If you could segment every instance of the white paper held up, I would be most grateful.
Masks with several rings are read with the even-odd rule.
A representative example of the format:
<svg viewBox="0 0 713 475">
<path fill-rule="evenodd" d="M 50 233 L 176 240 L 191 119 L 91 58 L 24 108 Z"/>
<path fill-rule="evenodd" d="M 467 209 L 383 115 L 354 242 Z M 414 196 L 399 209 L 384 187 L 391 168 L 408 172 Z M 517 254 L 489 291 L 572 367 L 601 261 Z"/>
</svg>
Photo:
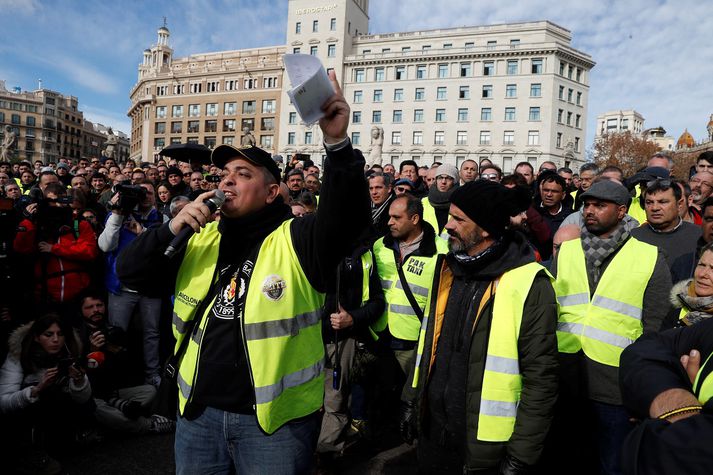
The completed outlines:
<svg viewBox="0 0 713 475">
<path fill-rule="evenodd" d="M 320 107 L 334 94 L 333 87 L 321 62 L 316 56 L 304 54 L 287 54 L 283 56 L 283 61 L 293 89 L 287 91 L 288 96 L 305 124 L 310 125 L 318 121 L 324 114 Z"/>
</svg>

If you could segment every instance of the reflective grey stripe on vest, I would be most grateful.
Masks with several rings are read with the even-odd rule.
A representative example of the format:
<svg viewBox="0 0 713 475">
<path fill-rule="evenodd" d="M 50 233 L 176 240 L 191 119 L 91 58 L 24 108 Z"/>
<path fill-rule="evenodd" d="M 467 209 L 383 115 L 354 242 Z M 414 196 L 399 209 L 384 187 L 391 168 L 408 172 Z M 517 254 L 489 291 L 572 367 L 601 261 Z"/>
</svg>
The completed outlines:
<svg viewBox="0 0 713 475">
<path fill-rule="evenodd" d="M 284 376 L 277 382 L 269 386 L 255 387 L 256 404 L 266 404 L 276 399 L 287 389 L 304 384 L 318 377 L 322 374 L 324 367 L 324 359 L 320 359 L 318 362 L 311 366 L 290 374 Z"/>
<path fill-rule="evenodd" d="M 184 322 L 178 315 L 174 310 L 173 314 L 172 323 L 176 330 L 179 334 L 183 334 L 185 332 L 189 322 Z"/>
<path fill-rule="evenodd" d="M 181 371 L 178 371 L 177 376 L 177 383 L 182 395 L 187 400 L 190 396 L 191 389 L 191 385 L 186 382 L 183 378 L 180 372 Z"/>
<path fill-rule="evenodd" d="M 516 375 L 520 374 L 518 360 L 510 358 L 502 357 L 488 354 L 486 358 L 485 370 L 501 373 Z"/>
<path fill-rule="evenodd" d="M 409 305 L 403 305 L 391 304 L 390 303 L 389 308 L 390 311 L 395 313 L 407 315 L 411 315 L 417 317 L 417 315 L 413 308 Z"/>
<path fill-rule="evenodd" d="M 298 315 L 293 318 L 282 320 L 276 320 L 264 322 L 249 323 L 244 325 L 244 333 L 247 340 L 260 340 L 288 336 L 295 336 L 302 330 L 319 323 L 321 314 L 321 308 L 314 311 Z"/>
<path fill-rule="evenodd" d="M 558 322 L 557 327 L 557 331 L 579 335 L 581 334 L 584 328 L 584 325 L 578 323 L 562 322 Z"/>
<path fill-rule="evenodd" d="M 390 289 L 393 283 L 393 281 L 387 280 L 380 280 L 382 288 L 384 290 Z"/>
<path fill-rule="evenodd" d="M 589 293 L 580 293 L 578 294 L 566 295 L 557 297 L 558 303 L 562 306 L 567 306 L 587 304 L 589 303 Z"/>
<path fill-rule="evenodd" d="M 620 301 L 597 295 L 595 295 L 592 304 L 598 307 L 616 312 L 633 318 L 640 321 L 642 317 L 642 309 L 637 307 Z"/>
<path fill-rule="evenodd" d="M 412 292 L 412 293 L 423 296 L 424 297 L 428 297 L 429 291 L 427 288 L 413 284 L 414 283 L 409 283 L 409 286 Z M 396 288 L 402 290 L 403 290 L 403 286 L 400 280 L 396 282 Z"/>
<path fill-rule="evenodd" d="M 200 345 L 201 343 L 202 338 L 203 334 L 203 329 L 199 327 L 197 327 L 193 333 L 191 337 L 194 342 Z"/>
<path fill-rule="evenodd" d="M 483 399 L 482 398 L 480 406 L 480 413 L 488 416 L 511 417 L 516 417 L 518 404 L 519 403 L 513 402 L 496 401 Z"/>
<path fill-rule="evenodd" d="M 582 336 L 624 349 L 630 345 L 633 341 L 625 337 L 603 330 L 595 328 L 589 326 L 585 326 Z"/>
</svg>

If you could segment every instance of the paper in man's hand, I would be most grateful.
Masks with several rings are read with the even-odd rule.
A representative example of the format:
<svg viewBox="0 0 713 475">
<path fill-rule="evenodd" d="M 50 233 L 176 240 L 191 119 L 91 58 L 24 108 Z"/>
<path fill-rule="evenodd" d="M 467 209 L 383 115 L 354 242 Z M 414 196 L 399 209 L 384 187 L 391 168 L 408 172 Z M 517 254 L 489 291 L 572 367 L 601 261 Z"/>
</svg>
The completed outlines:
<svg viewBox="0 0 713 475">
<path fill-rule="evenodd" d="M 292 103 L 295 107 L 303 122 L 310 125 L 318 121 L 324 114 L 320 107 L 335 93 L 327 74 L 320 60 L 313 55 L 299 54 L 285 54 L 283 59 L 292 87 L 287 93 Z"/>
</svg>

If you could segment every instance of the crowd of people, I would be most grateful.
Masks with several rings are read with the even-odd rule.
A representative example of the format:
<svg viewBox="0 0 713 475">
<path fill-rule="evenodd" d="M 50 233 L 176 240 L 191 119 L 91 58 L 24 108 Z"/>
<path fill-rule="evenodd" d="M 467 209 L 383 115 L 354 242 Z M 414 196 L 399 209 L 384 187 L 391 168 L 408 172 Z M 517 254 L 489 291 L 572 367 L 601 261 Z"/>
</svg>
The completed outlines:
<svg viewBox="0 0 713 475">
<path fill-rule="evenodd" d="M 347 137 L 349 108 L 332 76 L 335 92 L 320 123 L 327 155 L 322 168 L 297 154 L 283 163 L 257 147 L 218 146 L 207 163 L 161 159 L 154 163 L 118 163 L 106 157 L 49 163 L 0 163 L 1 206 L 0 313 L 3 335 L 0 401 L 3 447 L 12 449 L 6 463 L 19 473 L 58 473 L 63 449 L 99 442 L 108 435 L 176 432 L 175 451 L 177 473 L 205 473 L 212 469 L 247 473 L 330 473 L 356 445 L 382 451 L 397 437 L 413 447 L 420 473 L 524 474 L 545 473 L 712 473 L 713 461 L 706 444 L 713 429 L 709 401 L 713 393 L 713 230 L 713 152 L 702 153 L 689 176 L 672 176 L 672 157 L 658 152 L 632 177 L 615 167 L 586 163 L 576 171 L 545 160 L 537 167 L 522 161 L 509 175 L 489 160 L 423 165 L 411 160 L 369 167 Z M 166 414 L 165 386 L 178 407 Z M 221 195 L 218 212 L 207 202 Z M 175 244 L 187 228 L 191 237 Z"/>
</svg>

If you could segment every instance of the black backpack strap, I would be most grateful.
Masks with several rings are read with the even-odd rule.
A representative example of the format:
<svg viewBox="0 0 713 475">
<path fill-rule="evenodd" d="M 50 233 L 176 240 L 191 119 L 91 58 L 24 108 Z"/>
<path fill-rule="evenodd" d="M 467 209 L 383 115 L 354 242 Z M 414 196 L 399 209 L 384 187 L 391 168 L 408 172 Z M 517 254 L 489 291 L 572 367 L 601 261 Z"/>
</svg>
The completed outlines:
<svg viewBox="0 0 713 475">
<path fill-rule="evenodd" d="M 397 262 L 397 268 L 402 287 L 411 306 L 421 322 L 424 317 L 424 312 L 418 304 L 413 294 L 409 284 L 407 280 L 403 271 L 402 265 Z"/>
</svg>

